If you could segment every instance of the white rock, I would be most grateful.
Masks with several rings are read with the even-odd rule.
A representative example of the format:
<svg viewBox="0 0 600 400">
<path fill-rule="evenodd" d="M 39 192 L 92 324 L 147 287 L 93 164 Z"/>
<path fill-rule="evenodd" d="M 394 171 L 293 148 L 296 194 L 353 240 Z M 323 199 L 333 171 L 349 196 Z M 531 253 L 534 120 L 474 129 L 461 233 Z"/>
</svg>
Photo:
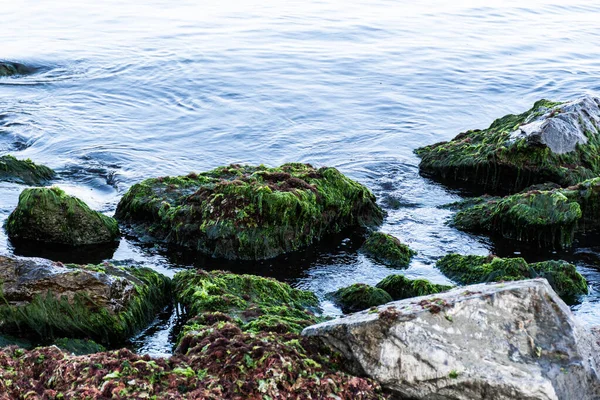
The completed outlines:
<svg viewBox="0 0 600 400">
<path fill-rule="evenodd" d="M 348 366 L 352 372 L 369 376 L 395 392 L 402 398 L 435 400 L 510 399 L 545 400 L 552 399 L 577 400 L 600 399 L 600 381 L 597 371 L 600 364 L 599 347 L 589 331 L 576 320 L 566 305 L 556 294 L 544 278 L 510 283 L 474 285 L 460 288 L 441 294 L 397 301 L 379 307 L 377 313 L 366 311 L 305 328 L 303 335 L 318 337 L 349 360 Z"/>
<path fill-rule="evenodd" d="M 584 144 L 588 142 L 586 131 L 595 135 L 600 134 L 598 127 L 600 123 L 600 99 L 587 95 L 579 99 L 558 105 L 547 110 L 544 114 L 529 121 L 510 134 L 510 141 L 525 138 L 529 144 L 543 144 L 549 147 L 552 152 L 559 154 L 567 153 L 575 150 L 578 144 Z"/>
</svg>

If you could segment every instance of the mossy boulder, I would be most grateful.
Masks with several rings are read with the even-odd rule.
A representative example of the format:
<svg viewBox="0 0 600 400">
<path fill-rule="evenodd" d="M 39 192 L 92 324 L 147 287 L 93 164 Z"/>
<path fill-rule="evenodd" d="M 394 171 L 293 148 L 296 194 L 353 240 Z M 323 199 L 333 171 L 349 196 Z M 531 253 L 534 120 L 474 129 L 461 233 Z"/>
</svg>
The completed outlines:
<svg viewBox="0 0 600 400">
<path fill-rule="evenodd" d="M 390 275 L 378 283 L 376 287 L 383 290 L 389 294 L 394 301 L 409 298 L 422 296 L 439 293 L 452 289 L 454 286 L 446 285 L 434 284 L 425 279 L 419 279 L 411 280 L 401 275 Z"/>
<path fill-rule="evenodd" d="M 484 256 L 449 254 L 437 261 L 436 267 L 449 278 L 461 284 L 471 284 L 487 282 L 512 281 L 541 277 L 546 278 L 558 295 L 568 302 L 572 302 L 579 296 L 588 293 L 588 286 L 584 277 L 578 273 L 574 265 L 563 261 L 549 261 L 533 263 L 528 263 L 522 258 L 502 258 L 491 256 Z"/>
<path fill-rule="evenodd" d="M 364 186 L 346 177 L 334 168 L 314 168 L 307 164 L 291 163 L 275 168 L 233 165 L 218 168 L 208 172 L 185 176 L 148 179 L 131 187 L 119 203 L 115 216 L 119 220 L 132 226 L 134 232 L 188 248 L 214 257 L 252 260 L 270 258 L 299 249 L 321 239 L 324 235 L 338 232 L 347 227 L 376 226 L 382 222 L 383 212 L 376 204 L 374 195 Z"/>
<path fill-rule="evenodd" d="M 55 172 L 51 169 L 45 166 L 36 164 L 29 160 L 19 160 L 10 155 L 5 155 L 0 157 L 0 181 L 6 181 L 29 185 L 42 185 L 47 183 L 56 176 Z"/>
<path fill-rule="evenodd" d="M 69 245 L 73 246 L 114 242 L 119 237 L 119 229 L 116 220 L 96 211 L 92 210 L 82 201 L 74 196 L 70 196 L 56 186 L 49 188 L 32 188 L 26 189 L 21 193 L 17 207 L 9 216 L 5 225 L 8 236 L 12 239 L 30 240 L 48 243 Z"/>
<path fill-rule="evenodd" d="M 0 279 L 3 283 L 0 293 L 0 333 L 29 336 L 33 339 L 49 340 L 62 337 L 77 338 L 89 338 L 104 344 L 118 344 L 144 327 L 170 300 L 170 280 L 149 268 L 127 267 L 118 267 L 107 263 L 99 265 L 66 265 L 44 261 L 25 260 L 0 257 Z"/>
<path fill-rule="evenodd" d="M 184 334 L 191 330 L 197 330 L 203 326 L 210 325 L 217 321 L 233 322 L 240 326 L 242 330 L 251 332 L 270 331 L 282 333 L 290 332 L 300 333 L 303 328 L 322 320 L 314 314 L 320 312 L 319 301 L 313 293 L 292 288 L 288 285 L 273 279 L 250 275 L 241 275 L 220 271 L 207 272 L 201 270 L 179 272 L 174 278 L 176 298 L 185 308 L 190 319 L 183 330 Z"/>
<path fill-rule="evenodd" d="M 392 267 L 403 268 L 408 266 L 412 257 L 417 253 L 406 245 L 402 243 L 399 239 L 391 235 L 380 232 L 372 232 L 362 246 L 360 250 L 367 255 L 384 264 Z"/>
<path fill-rule="evenodd" d="M 24 75 L 29 74 L 35 71 L 35 68 L 30 67 L 20 63 L 4 61 L 0 61 L 0 77 L 12 76 L 17 75 Z"/>
<path fill-rule="evenodd" d="M 537 101 L 530 110 L 518 115 L 508 115 L 493 122 L 489 128 L 482 130 L 472 130 L 460 134 L 448 142 L 442 142 L 417 149 L 416 154 L 421 158 L 420 169 L 423 174 L 451 182 L 463 182 L 481 186 L 487 191 L 501 191 L 517 192 L 533 184 L 548 182 L 554 182 L 562 186 L 572 185 L 600 174 L 600 162 L 597 156 L 600 150 L 600 134 L 598 128 L 600 120 L 599 100 L 589 95 L 571 102 L 561 103 L 544 100 Z"/>
<path fill-rule="evenodd" d="M 600 229 L 600 178 L 594 178 L 566 188 L 552 188 L 548 190 L 531 190 L 504 197 L 492 197 L 488 196 L 470 199 L 450 206 L 459 210 L 452 219 L 455 227 L 466 231 L 490 233 L 510 239 L 533 243 L 543 247 L 565 248 L 571 246 L 576 231 L 592 231 Z"/>
<path fill-rule="evenodd" d="M 361 283 L 357 283 L 340 289 L 328 295 L 328 298 L 341 308 L 344 313 L 351 313 L 363 310 L 372 307 L 385 304 L 394 300 L 385 290 Z"/>
</svg>

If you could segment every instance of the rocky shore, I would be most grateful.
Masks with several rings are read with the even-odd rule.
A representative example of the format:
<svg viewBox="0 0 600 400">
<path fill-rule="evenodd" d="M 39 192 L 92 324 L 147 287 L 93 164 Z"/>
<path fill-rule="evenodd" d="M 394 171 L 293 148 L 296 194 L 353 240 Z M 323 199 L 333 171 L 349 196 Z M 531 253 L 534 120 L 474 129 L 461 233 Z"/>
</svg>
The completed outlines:
<svg viewBox="0 0 600 400">
<path fill-rule="evenodd" d="M 578 323 L 565 303 L 574 304 L 589 291 L 587 282 L 574 265 L 560 259 L 529 262 L 522 258 L 446 254 L 435 265 L 454 285 L 439 285 L 424 279 L 409 279 L 401 273 L 417 253 L 399 239 L 378 230 L 386 216 L 370 190 L 333 168 L 290 163 L 278 167 L 230 165 L 199 173 L 146 179 L 132 186 L 119 201 L 114 218 L 93 210 L 81 200 L 55 187 L 24 188 L 4 227 L 10 240 L 84 248 L 88 246 L 112 246 L 125 233 L 144 243 L 167 244 L 201 255 L 232 262 L 270 259 L 307 248 L 344 229 L 358 233 L 364 242 L 358 251 L 390 269 L 390 274 L 374 286 L 359 282 L 326 295 L 348 316 L 333 320 L 323 315 L 317 296 L 271 278 L 220 271 L 185 270 L 170 279 L 147 267 L 108 263 L 82 265 L 0 256 L 0 399 L 108 399 L 112 398 L 161 399 L 369 399 L 392 398 L 431 399 L 600 399 L 598 344 L 592 332 Z M 488 129 L 463 132 L 451 141 L 416 149 L 422 173 L 446 183 L 479 187 L 486 194 L 446 206 L 456 211 L 451 222 L 458 229 L 519 241 L 541 248 L 566 248 L 583 232 L 592 232 L 600 226 L 598 200 L 600 100 L 588 96 L 566 103 L 541 100 L 526 112 L 497 119 Z M 147 326 L 164 307 L 174 307 L 182 313 L 172 358 L 154 359 L 121 348 L 127 339 Z M 55 172 L 43 166 L 4 155 L 0 160 L 0 180 L 27 185 L 51 185 Z M 0 66 L 0 74 L 19 73 L 18 66 Z"/>
</svg>

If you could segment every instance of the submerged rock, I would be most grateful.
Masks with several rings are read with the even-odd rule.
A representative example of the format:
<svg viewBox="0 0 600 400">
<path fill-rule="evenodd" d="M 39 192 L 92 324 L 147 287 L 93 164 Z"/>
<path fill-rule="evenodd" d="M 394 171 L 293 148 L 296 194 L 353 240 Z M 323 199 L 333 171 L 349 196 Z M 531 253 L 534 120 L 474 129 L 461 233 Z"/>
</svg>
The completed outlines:
<svg viewBox="0 0 600 400">
<path fill-rule="evenodd" d="M 522 258 L 502 258 L 491 256 L 484 256 L 449 254 L 437 261 L 436 267 L 449 278 L 461 284 L 470 284 L 486 282 L 513 281 L 541 277 L 546 278 L 555 291 L 568 302 L 572 302 L 579 296 L 588 293 L 588 286 L 584 277 L 578 273 L 574 265 L 563 261 L 549 261 L 533 263 L 528 263 Z"/>
<path fill-rule="evenodd" d="M 369 236 L 361 248 L 361 251 L 369 256 L 382 263 L 392 267 L 403 268 L 408 266 L 412 257 L 417 253 L 392 235 L 379 232 L 372 232 Z"/>
<path fill-rule="evenodd" d="M 385 291 L 379 288 L 374 287 L 364 284 L 358 283 L 340 289 L 328 295 L 328 298 L 332 300 L 335 304 L 341 308 L 344 313 L 350 313 L 360 311 L 371 307 L 380 305 L 392 301 L 392 297 Z"/>
<path fill-rule="evenodd" d="M 421 157 L 420 170 L 428 175 L 450 181 L 466 182 L 483 186 L 484 190 L 502 190 L 517 192 L 534 183 L 554 182 L 563 186 L 572 185 L 600 174 L 600 165 L 596 160 L 600 145 L 600 133 L 597 126 L 600 121 L 600 99 L 589 96 L 585 96 L 577 100 L 565 103 L 557 103 L 544 100 L 537 101 L 531 109 L 520 115 L 508 115 L 493 122 L 489 129 L 468 131 L 460 134 L 449 142 L 442 142 L 417 149 L 416 154 Z"/>
<path fill-rule="evenodd" d="M 189 248 L 211 256 L 232 259 L 266 259 L 307 246 L 328 234 L 338 232 L 345 227 L 374 226 L 382 223 L 383 211 L 376 205 L 374 195 L 365 187 L 346 177 L 333 167 L 316 169 L 307 164 L 293 163 L 274 168 L 232 165 L 196 175 L 148 179 L 131 187 L 119 203 L 115 216 L 120 221 L 130 223 L 137 233 L 148 234 L 157 239 Z"/>
<path fill-rule="evenodd" d="M 594 178 L 566 188 L 555 188 L 548 190 L 532 190 L 505 197 L 483 197 L 471 199 L 452 205 L 459 210 L 454 217 L 453 222 L 456 227 L 465 231 L 492 233 L 510 239 L 533 243 L 543 247 L 547 246 L 558 248 L 571 247 L 574 235 L 579 230 L 598 230 L 600 226 L 600 208 L 596 206 L 600 198 L 600 178 Z"/>
<path fill-rule="evenodd" d="M 29 185 L 41 185 L 46 183 L 55 177 L 55 172 L 51 169 L 45 166 L 36 164 L 29 160 L 19 160 L 12 156 L 8 155 L 0 156 L 0 181 L 6 181 Z"/>
<path fill-rule="evenodd" d="M 483 284 L 455 289 L 446 293 L 395 302 L 378 308 L 378 312 L 366 311 L 306 328 L 302 335 L 320 338 L 335 351 L 341 353 L 347 361 L 345 365 L 357 374 L 363 374 L 376 380 L 402 398 L 419 399 L 456 400 L 487 399 L 502 400 L 525 399 L 531 400 L 570 399 L 593 400 L 600 397 L 600 382 L 597 372 L 600 367 L 600 348 L 590 333 L 578 323 L 568 308 L 543 279 L 491 285 Z"/>
<path fill-rule="evenodd" d="M 10 76 L 17 75 L 24 75 L 29 74 L 35 71 L 35 69 L 31 67 L 26 66 L 26 65 L 14 62 L 0 61 L 0 77 Z"/>
<path fill-rule="evenodd" d="M 119 343 L 145 326 L 169 302 L 170 286 L 169 279 L 148 268 L 133 268 L 117 267 L 110 264 L 92 265 L 64 265 L 41 260 L 19 260 L 0 256 L 0 279 L 3 283 L 0 295 L 3 301 L 0 305 L 0 333 L 27 335 L 45 340 L 58 337 L 83 338 L 90 338 L 104 344 Z"/>
<path fill-rule="evenodd" d="M 453 286 L 447 285 L 434 284 L 425 279 L 421 279 L 411 280 L 401 275 L 390 275 L 378 283 L 375 287 L 383 290 L 389 294 L 393 300 L 398 300 L 444 292 L 453 288 Z"/>
<path fill-rule="evenodd" d="M 105 347 L 91 340 L 85 339 L 81 339 L 62 338 L 55 340 L 53 344 L 65 352 L 75 355 L 84 355 L 97 353 L 106 351 Z"/>
<path fill-rule="evenodd" d="M 70 196 L 56 186 L 49 188 L 35 188 L 25 189 L 19 197 L 19 202 L 17 207 L 9 216 L 6 223 L 6 230 L 10 239 L 22 239 L 50 243 L 71 245 L 73 246 L 115 242 L 119 235 L 119 229 L 116 220 L 101 213 L 92 210 L 82 201 L 74 196 Z"/>
</svg>

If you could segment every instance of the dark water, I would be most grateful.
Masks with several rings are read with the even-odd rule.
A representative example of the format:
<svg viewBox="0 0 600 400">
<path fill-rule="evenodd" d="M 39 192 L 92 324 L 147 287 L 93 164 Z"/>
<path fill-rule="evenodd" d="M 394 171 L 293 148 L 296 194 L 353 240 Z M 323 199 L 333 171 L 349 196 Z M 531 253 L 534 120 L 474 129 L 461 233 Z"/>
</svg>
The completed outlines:
<svg viewBox="0 0 600 400">
<path fill-rule="evenodd" d="M 265 1 L 253 3 L 246 1 L 80 1 L 3 2 L 0 17 L 2 45 L 0 58 L 38 66 L 40 71 L 32 76 L 0 79 L 0 151 L 46 164 L 60 172 L 59 186 L 110 215 L 127 187 L 146 177 L 202 171 L 231 162 L 276 165 L 293 160 L 334 167 L 372 188 L 389 214 L 382 230 L 392 233 L 420 252 L 404 272 L 408 277 L 425 277 L 441 284 L 448 281 L 432 266 L 437 258 L 449 252 L 508 255 L 519 254 L 531 259 L 561 257 L 574 261 L 591 283 L 591 294 L 573 309 L 588 323 L 599 324 L 598 297 L 600 246 L 595 237 L 583 237 L 575 250 L 560 254 L 540 254 L 510 243 L 498 243 L 456 231 L 445 224 L 453 212 L 436 207 L 460 199 L 458 194 L 419 176 L 414 148 L 452 137 L 466 129 L 487 127 L 496 116 L 523 111 L 541 97 L 564 100 L 600 89 L 600 25 L 596 22 L 600 6 L 588 1 L 490 1 L 486 2 L 404 1 Z M 320 295 L 353 282 L 374 283 L 394 271 L 355 253 L 360 243 L 351 235 L 342 235 L 314 248 L 276 260 L 257 263 L 232 264 L 153 247 L 144 247 L 124 238 L 114 254 L 90 254 L 91 261 L 108 258 L 139 261 L 169 275 L 186 267 L 223 268 L 278 277 Z M 168 310 L 133 343 L 139 350 L 157 355 L 170 352 L 169 332 L 175 321 Z M 2 220 L 13 210 L 22 186 L 0 182 L 0 216 Z M 13 247 L 1 232 L 1 253 L 64 258 L 66 254 L 43 252 L 29 246 Z M 323 302 L 326 313 L 339 313 L 331 304 Z M 70 254 L 76 261 L 89 255 Z"/>
</svg>

